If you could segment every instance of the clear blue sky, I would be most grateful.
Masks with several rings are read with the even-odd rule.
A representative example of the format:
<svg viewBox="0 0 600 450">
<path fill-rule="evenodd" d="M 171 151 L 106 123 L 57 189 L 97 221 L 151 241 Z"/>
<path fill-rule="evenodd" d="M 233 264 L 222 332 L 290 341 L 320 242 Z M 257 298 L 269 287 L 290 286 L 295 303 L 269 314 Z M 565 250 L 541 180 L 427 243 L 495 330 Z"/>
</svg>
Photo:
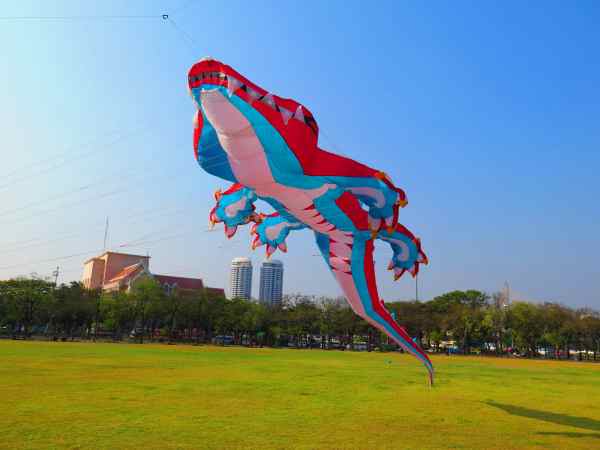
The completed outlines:
<svg viewBox="0 0 600 450">
<path fill-rule="evenodd" d="M 321 126 L 321 145 L 386 171 L 407 192 L 410 202 L 400 220 L 419 235 L 431 261 L 419 278 L 422 299 L 453 289 L 500 290 L 506 280 L 519 298 L 600 307 L 599 210 L 600 128 L 600 5 L 595 1 L 563 2 L 348 2 L 229 2 L 180 0 L 169 2 L 19 2 L 3 5 L 2 16 L 154 15 L 170 12 L 178 28 L 160 19 L 0 21 L 0 128 L 2 133 L 0 176 L 0 278 L 35 272 L 46 275 L 60 264 L 64 281 L 80 278 L 83 256 L 58 261 L 35 262 L 102 248 L 104 217 L 110 216 L 110 248 L 151 254 L 153 272 L 202 276 L 209 285 L 225 286 L 231 257 L 251 255 L 257 266 L 264 252 L 251 253 L 247 229 L 228 242 L 221 233 L 205 233 L 213 190 L 227 184 L 204 173 L 194 162 L 191 142 L 193 106 L 186 92 L 187 69 L 205 54 L 221 59 L 273 93 L 297 99 L 311 109 Z M 337 295 L 339 291 L 316 251 L 311 232 L 305 231 L 290 237 L 288 254 L 280 257 L 286 264 L 285 292 Z M 382 245 L 376 255 L 380 289 L 385 300 L 414 298 L 414 282 L 408 278 L 394 283 L 385 268 L 391 253 Z M 146 243 L 136 247 L 118 247 L 135 240 Z"/>
</svg>

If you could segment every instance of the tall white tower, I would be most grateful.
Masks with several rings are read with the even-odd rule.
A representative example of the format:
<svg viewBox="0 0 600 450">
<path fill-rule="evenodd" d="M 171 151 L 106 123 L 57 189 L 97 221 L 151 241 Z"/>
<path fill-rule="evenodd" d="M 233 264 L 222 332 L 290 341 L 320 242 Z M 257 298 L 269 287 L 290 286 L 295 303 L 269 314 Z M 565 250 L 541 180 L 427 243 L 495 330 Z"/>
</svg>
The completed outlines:
<svg viewBox="0 0 600 450">
<path fill-rule="evenodd" d="M 230 298 L 240 298 L 249 299 L 251 298 L 252 284 L 252 264 L 250 258 L 238 257 L 233 259 L 231 264 L 230 285 Z"/>
<path fill-rule="evenodd" d="M 277 306 L 281 305 L 282 297 L 283 273 L 283 263 L 278 260 L 274 260 L 270 261 L 264 261 L 261 266 L 260 283 L 260 289 L 259 298 L 261 303 L 270 306 Z"/>
</svg>

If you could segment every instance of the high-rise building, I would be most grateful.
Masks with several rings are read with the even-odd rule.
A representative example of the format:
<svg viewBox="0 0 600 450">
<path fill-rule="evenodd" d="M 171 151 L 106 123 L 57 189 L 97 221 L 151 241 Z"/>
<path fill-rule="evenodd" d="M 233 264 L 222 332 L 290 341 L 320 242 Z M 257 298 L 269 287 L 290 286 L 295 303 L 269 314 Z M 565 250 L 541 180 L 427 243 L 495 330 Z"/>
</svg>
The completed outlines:
<svg viewBox="0 0 600 450">
<path fill-rule="evenodd" d="M 261 266 L 259 299 L 261 303 L 271 306 L 277 306 L 281 305 L 282 297 L 283 273 L 283 263 L 278 260 L 274 260 L 270 261 L 264 261 Z"/>
<path fill-rule="evenodd" d="M 251 297 L 252 283 L 252 264 L 250 258 L 238 257 L 233 259 L 231 264 L 230 287 L 230 298 L 239 298 L 250 299 Z"/>
</svg>

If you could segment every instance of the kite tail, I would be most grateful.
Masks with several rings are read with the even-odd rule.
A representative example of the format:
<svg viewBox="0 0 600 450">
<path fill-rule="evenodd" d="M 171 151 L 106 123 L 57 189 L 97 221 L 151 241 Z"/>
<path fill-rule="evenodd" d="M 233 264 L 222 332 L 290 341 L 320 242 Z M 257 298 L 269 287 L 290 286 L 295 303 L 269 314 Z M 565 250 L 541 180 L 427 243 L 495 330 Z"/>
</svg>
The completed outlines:
<svg viewBox="0 0 600 450">
<path fill-rule="evenodd" d="M 425 366 L 429 374 L 429 383 L 433 386 L 434 376 L 434 369 L 429 357 L 398 323 L 394 320 L 382 301 L 379 297 L 376 284 L 373 257 L 373 241 L 369 232 L 360 231 L 353 233 L 345 233 L 332 237 L 316 232 L 317 243 L 323 256 L 330 267 L 340 286 L 348 302 L 355 313 L 388 336 L 407 352 L 419 359 Z"/>
</svg>

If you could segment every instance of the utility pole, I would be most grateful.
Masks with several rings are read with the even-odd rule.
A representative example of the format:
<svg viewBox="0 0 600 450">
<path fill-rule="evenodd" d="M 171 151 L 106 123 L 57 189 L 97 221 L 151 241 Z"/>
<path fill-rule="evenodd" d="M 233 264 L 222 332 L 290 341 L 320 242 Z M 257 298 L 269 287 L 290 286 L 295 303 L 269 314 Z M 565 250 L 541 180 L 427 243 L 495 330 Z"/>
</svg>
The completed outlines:
<svg viewBox="0 0 600 450">
<path fill-rule="evenodd" d="M 504 300 L 505 302 L 503 306 L 503 307 L 506 312 L 510 306 L 510 287 L 508 281 L 505 281 L 505 296 Z M 511 328 L 511 349 L 514 349 L 514 332 Z"/>
<path fill-rule="evenodd" d="M 57 285 L 57 281 L 59 276 L 60 271 L 60 267 L 58 265 L 55 270 L 52 273 L 53 277 L 54 275 L 55 280 L 54 285 L 56 290 Z"/>
<path fill-rule="evenodd" d="M 418 273 L 415 277 L 415 298 L 418 303 L 419 300 L 418 283 Z"/>
</svg>

